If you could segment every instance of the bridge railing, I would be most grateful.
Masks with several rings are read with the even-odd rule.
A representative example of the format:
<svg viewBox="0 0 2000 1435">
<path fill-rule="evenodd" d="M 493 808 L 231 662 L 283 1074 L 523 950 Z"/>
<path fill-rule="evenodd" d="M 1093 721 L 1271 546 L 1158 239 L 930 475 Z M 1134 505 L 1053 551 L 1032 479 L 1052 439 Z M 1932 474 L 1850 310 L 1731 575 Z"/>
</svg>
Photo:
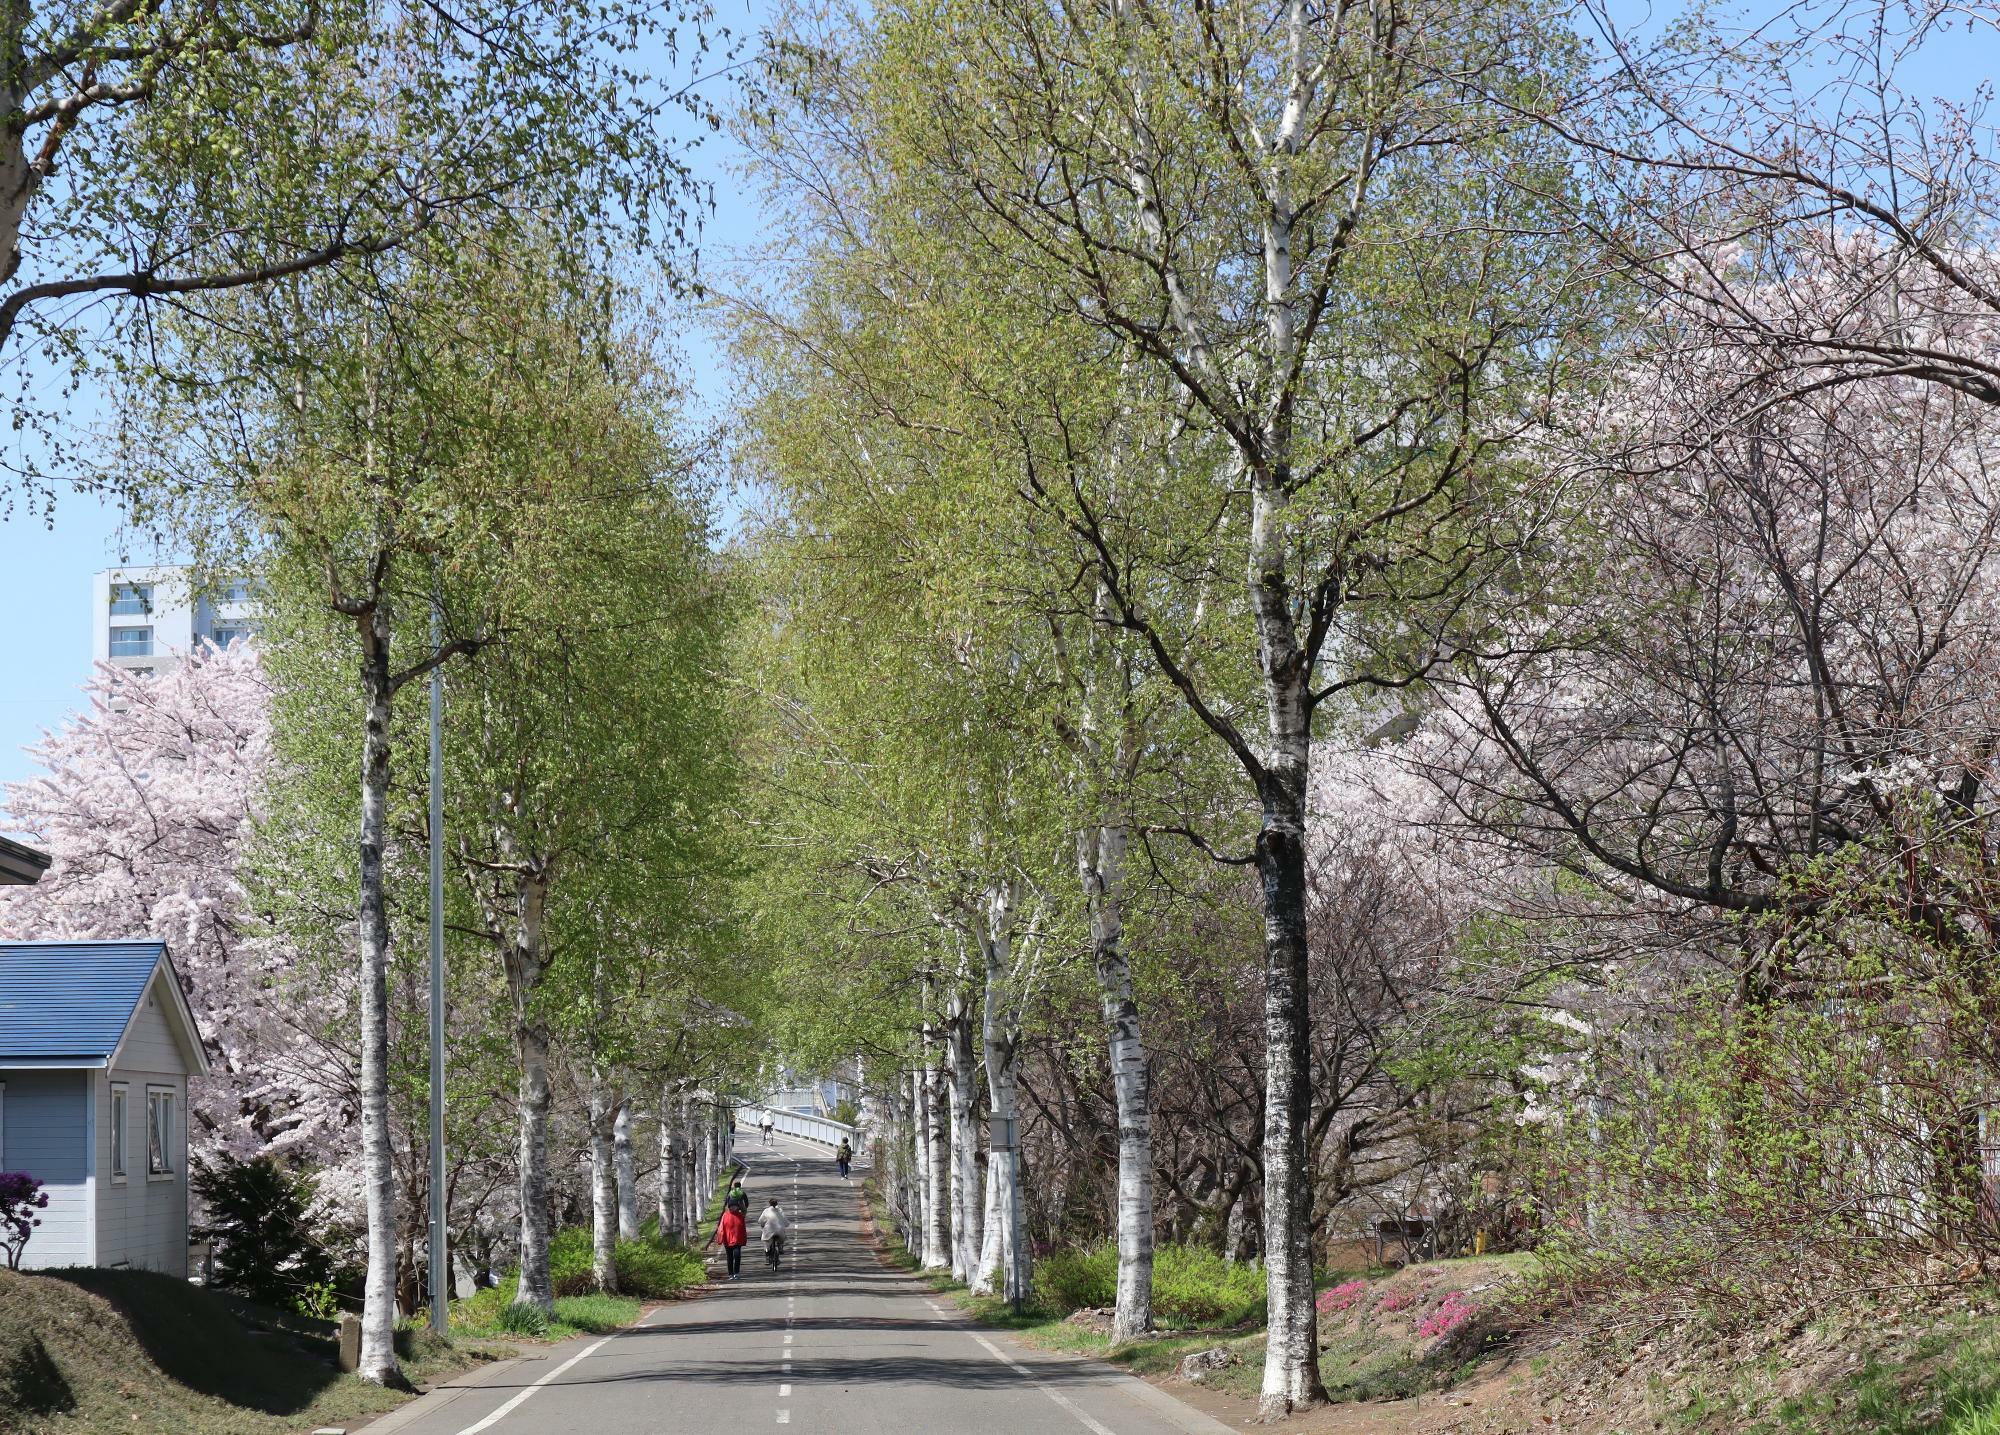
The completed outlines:
<svg viewBox="0 0 2000 1435">
<path fill-rule="evenodd" d="M 832 1151 L 844 1138 L 859 1158 L 861 1143 L 855 1127 L 828 1118 L 760 1105 L 741 1105 L 736 1108 L 737 1140 L 739 1146 L 750 1139 L 750 1134 L 760 1128 L 763 1117 L 768 1113 L 777 1133 L 822 1144 Z"/>
</svg>

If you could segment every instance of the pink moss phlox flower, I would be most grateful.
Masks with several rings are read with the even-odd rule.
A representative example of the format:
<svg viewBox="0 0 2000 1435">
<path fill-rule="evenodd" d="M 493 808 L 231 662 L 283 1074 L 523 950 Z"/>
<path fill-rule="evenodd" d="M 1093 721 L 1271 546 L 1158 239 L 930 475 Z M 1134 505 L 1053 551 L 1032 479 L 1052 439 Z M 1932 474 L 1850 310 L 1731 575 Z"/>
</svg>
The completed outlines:
<svg viewBox="0 0 2000 1435">
<path fill-rule="evenodd" d="M 1358 1301 L 1366 1291 L 1368 1283 L 1365 1279 L 1355 1279 L 1322 1292 L 1316 1300 L 1317 1308 L 1321 1313 L 1346 1311 Z"/>
<path fill-rule="evenodd" d="M 1465 1325 L 1477 1312 L 1477 1307 L 1462 1291 L 1452 1291 L 1447 1293 L 1436 1309 L 1416 1325 L 1415 1334 L 1422 1340 L 1446 1335 Z"/>
</svg>

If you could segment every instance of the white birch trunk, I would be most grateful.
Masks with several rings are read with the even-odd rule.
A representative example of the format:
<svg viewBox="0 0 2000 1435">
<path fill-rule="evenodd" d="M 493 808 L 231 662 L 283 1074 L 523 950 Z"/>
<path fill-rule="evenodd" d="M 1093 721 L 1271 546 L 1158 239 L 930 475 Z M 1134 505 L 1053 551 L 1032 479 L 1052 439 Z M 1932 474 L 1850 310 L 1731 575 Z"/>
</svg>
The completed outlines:
<svg viewBox="0 0 2000 1435">
<path fill-rule="evenodd" d="M 920 1260 L 924 1251 L 924 1196 L 930 1187 L 930 1177 L 924 1168 L 924 1080 L 915 1066 L 904 1077 L 900 1099 L 910 1107 L 910 1144 L 908 1148 L 908 1168 L 910 1172 L 910 1229 L 904 1232 L 904 1245 Z"/>
<path fill-rule="evenodd" d="M 1270 1420 L 1326 1401 L 1318 1367 L 1310 1235 L 1312 1184 L 1306 1141 L 1311 1112 L 1310 1027 L 1304 836 L 1312 728 L 1309 662 L 1296 626 L 1285 520 L 1292 477 L 1293 432 L 1289 408 L 1274 403 L 1264 420 L 1264 462 L 1250 466 L 1251 522 L 1246 580 L 1256 629 L 1266 708 L 1266 737 L 1260 793 L 1262 820 L 1257 847 L 1265 916 L 1266 967 L 1265 1239 L 1268 1309 L 1266 1364 L 1259 1402 L 1262 1417 Z M 1287 0 L 1290 94 L 1272 146 L 1263 225 L 1267 362 L 1273 375 L 1290 373 L 1297 351 L 1290 165 L 1297 151 L 1308 91 L 1304 0 Z"/>
<path fill-rule="evenodd" d="M 991 1293 L 1017 1305 L 1025 1301 L 1032 1285 L 1031 1254 L 1027 1245 L 1017 1102 L 1021 980 L 1016 968 L 1014 934 L 1017 894 L 1012 881 L 990 887 L 976 929 L 985 969 L 982 1040 L 989 1098 L 986 1222 L 979 1263 L 971 1284 L 973 1290 Z"/>
<path fill-rule="evenodd" d="M 384 862 L 391 755 L 390 736 L 393 697 L 389 614 L 378 604 L 360 618 L 365 715 L 361 769 L 358 920 L 361 1018 L 359 1092 L 367 1256 L 358 1375 L 377 1384 L 400 1384 L 402 1377 L 394 1346 L 397 1258 L 395 1179 L 390 1143 L 388 1099 L 388 1009 L 387 976 L 391 940 L 384 889 Z"/>
<path fill-rule="evenodd" d="M 948 1116 L 943 1074 L 935 1065 L 926 1065 L 921 1074 L 923 1105 L 920 1138 L 925 1149 L 925 1219 L 921 1260 L 923 1269 L 947 1269 L 951 1265 L 948 1140 L 946 1126 Z"/>
<path fill-rule="evenodd" d="M 617 1203 L 614 1126 L 619 1099 L 603 1070 L 594 1063 L 589 1098 L 592 1216 L 592 1278 L 597 1291 L 616 1293 L 615 1246 L 617 1235 Z"/>
<path fill-rule="evenodd" d="M 954 994 L 944 1026 L 945 1058 L 947 1063 L 950 1134 L 951 1272 L 954 1279 L 969 1282 L 977 1268 L 981 1249 L 982 1217 L 976 1126 L 978 1075 L 970 1019 L 962 994 Z"/>
<path fill-rule="evenodd" d="M 1118 1121 L 1118 1161 L 1116 1223 L 1118 1265 L 1113 1342 L 1134 1340 L 1153 1328 L 1152 1297 L 1155 1234 L 1153 1204 L 1149 1069 L 1123 936 L 1123 901 L 1128 830 L 1121 811 L 1114 810 L 1108 821 L 1085 832 L 1079 848 L 1079 868 L 1086 896 L 1094 961 L 1109 1044 L 1109 1056 Z"/>
<path fill-rule="evenodd" d="M 618 1228 L 619 1238 L 625 1240 L 637 1239 L 640 1233 L 639 1201 L 633 1133 L 632 1103 L 626 1098 L 617 1105 L 613 1129 L 615 1170 L 617 1186 Z"/>
<path fill-rule="evenodd" d="M 679 1127 L 682 1135 L 683 1189 L 687 1227 L 695 1241 L 703 1240 L 708 1233 L 699 1229 L 706 1207 L 706 1194 L 700 1190 L 698 1133 L 695 1122 L 694 1100 L 691 1094 L 683 1094 Z"/>
<path fill-rule="evenodd" d="M 520 1274 L 514 1303 L 552 1312 L 553 1295 L 549 1262 L 549 1228 L 547 1150 L 547 1122 L 551 1099 L 548 1033 L 534 1004 L 546 966 L 544 919 L 546 888 L 539 876 L 531 873 L 520 878 L 518 924 L 506 951 L 506 966 L 512 1000 L 518 1062 L 518 1185 Z"/>
<path fill-rule="evenodd" d="M 671 1084 L 662 1084 L 659 1124 L 659 1169 L 657 1179 L 657 1211 L 661 1238 L 690 1243 L 684 1192 L 685 1176 L 682 1159 L 679 1126 L 679 1096 Z"/>
</svg>

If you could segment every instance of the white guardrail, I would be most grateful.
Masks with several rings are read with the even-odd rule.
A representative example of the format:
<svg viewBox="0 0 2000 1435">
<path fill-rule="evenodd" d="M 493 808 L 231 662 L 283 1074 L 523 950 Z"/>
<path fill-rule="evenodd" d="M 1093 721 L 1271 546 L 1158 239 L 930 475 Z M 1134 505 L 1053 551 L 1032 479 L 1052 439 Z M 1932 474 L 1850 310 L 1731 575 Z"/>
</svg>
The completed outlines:
<svg viewBox="0 0 2000 1435">
<path fill-rule="evenodd" d="M 762 1119 L 768 1112 L 777 1133 L 823 1144 L 831 1151 L 845 1138 L 859 1157 L 861 1142 L 853 1126 L 818 1116 L 759 1105 L 744 1105 L 736 1108 L 736 1142 L 741 1145 L 752 1139 L 761 1128 Z"/>
</svg>

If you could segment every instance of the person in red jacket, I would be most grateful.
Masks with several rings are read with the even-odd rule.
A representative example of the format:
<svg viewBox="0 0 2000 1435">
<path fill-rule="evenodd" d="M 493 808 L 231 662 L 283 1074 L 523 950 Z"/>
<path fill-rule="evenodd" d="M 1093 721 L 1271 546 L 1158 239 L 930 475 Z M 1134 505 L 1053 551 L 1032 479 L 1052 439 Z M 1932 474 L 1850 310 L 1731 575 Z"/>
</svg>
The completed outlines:
<svg viewBox="0 0 2000 1435">
<path fill-rule="evenodd" d="M 719 1244 L 725 1249 L 729 1281 L 740 1280 L 742 1252 L 747 1240 L 747 1224 L 742 1213 L 732 1206 L 726 1206 L 722 1214 L 711 1244 Z"/>
</svg>

